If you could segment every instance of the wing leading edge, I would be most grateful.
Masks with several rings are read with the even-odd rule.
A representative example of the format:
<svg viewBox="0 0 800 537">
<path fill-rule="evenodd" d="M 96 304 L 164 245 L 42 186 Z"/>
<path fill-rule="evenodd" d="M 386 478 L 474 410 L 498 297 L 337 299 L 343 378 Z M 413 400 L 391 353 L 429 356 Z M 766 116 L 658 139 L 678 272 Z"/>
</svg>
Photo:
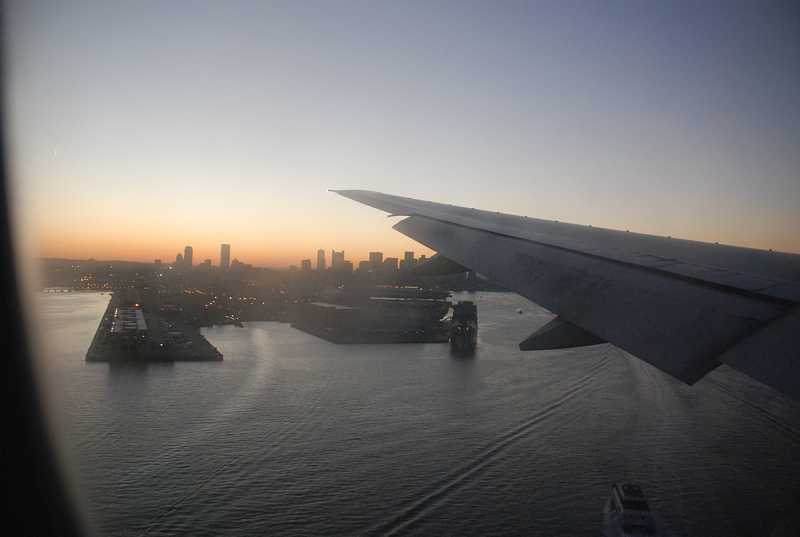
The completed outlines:
<svg viewBox="0 0 800 537">
<path fill-rule="evenodd" d="M 608 341 L 691 385 L 723 362 L 799 400 L 800 396 L 800 255 L 702 243 L 508 215 L 359 190 L 343 190 L 336 193 L 398 216 L 407 216 L 393 227 L 458 264 L 479 272 L 559 315 L 559 319 L 600 340 Z"/>
</svg>

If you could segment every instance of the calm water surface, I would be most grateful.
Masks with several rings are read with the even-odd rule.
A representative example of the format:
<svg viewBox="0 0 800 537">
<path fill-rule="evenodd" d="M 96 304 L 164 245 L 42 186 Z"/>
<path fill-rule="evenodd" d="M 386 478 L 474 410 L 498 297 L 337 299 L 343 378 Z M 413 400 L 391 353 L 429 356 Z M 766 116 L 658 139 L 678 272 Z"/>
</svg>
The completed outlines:
<svg viewBox="0 0 800 537">
<path fill-rule="evenodd" d="M 72 462 L 76 488 L 98 536 L 176 535 L 598 535 L 611 481 L 627 479 L 641 482 L 670 535 L 764 535 L 795 506 L 800 490 L 800 405 L 724 367 L 690 388 L 608 344 L 565 351 L 521 353 L 516 345 L 551 316 L 513 293 L 472 294 L 479 306 L 480 342 L 474 359 L 452 358 L 447 345 L 429 344 L 336 346 L 279 323 L 259 322 L 207 329 L 203 333 L 226 356 L 222 363 L 186 363 L 121 366 L 84 363 L 84 355 L 110 296 L 75 293 L 38 296 L 48 340 L 43 363 L 56 426 Z"/>
</svg>

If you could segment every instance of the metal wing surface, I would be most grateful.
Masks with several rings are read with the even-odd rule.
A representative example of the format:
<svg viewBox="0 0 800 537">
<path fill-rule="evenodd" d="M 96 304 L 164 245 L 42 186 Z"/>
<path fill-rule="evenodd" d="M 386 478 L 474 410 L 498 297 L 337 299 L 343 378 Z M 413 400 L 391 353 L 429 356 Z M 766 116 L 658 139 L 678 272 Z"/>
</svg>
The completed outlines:
<svg viewBox="0 0 800 537">
<path fill-rule="evenodd" d="M 338 194 L 397 216 L 407 216 L 393 227 L 449 259 L 482 274 L 558 315 L 554 325 L 528 338 L 523 348 L 544 348 L 535 341 L 584 344 L 605 340 L 691 385 L 723 362 L 799 400 L 800 396 L 800 255 L 683 240 L 497 213 L 360 190 L 336 190 Z"/>
</svg>

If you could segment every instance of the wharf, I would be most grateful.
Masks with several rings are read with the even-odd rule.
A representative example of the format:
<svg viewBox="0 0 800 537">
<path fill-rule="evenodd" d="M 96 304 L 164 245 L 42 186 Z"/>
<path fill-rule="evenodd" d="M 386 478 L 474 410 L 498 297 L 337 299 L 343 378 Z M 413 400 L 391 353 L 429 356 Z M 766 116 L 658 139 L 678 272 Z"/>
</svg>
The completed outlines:
<svg viewBox="0 0 800 537">
<path fill-rule="evenodd" d="M 416 330 L 371 330 L 349 331 L 339 330 L 310 322 L 295 321 L 291 323 L 292 327 L 330 342 L 338 344 L 358 344 L 371 343 L 386 344 L 409 343 L 446 343 L 450 340 L 448 330 L 445 326 Z"/>
<path fill-rule="evenodd" d="M 112 296 L 100 322 L 86 355 L 86 362 L 164 362 L 187 361 L 220 361 L 224 356 L 200 334 L 197 328 L 179 321 L 166 319 L 154 312 L 150 311 L 136 303 L 130 304 L 115 292 Z"/>
<path fill-rule="evenodd" d="M 372 301 L 359 306 L 324 303 L 308 303 L 297 305 L 293 312 L 291 326 L 307 333 L 337 344 L 372 343 L 445 343 L 449 341 L 448 323 L 442 319 L 449 306 L 446 302 L 416 304 L 395 302 Z"/>
</svg>

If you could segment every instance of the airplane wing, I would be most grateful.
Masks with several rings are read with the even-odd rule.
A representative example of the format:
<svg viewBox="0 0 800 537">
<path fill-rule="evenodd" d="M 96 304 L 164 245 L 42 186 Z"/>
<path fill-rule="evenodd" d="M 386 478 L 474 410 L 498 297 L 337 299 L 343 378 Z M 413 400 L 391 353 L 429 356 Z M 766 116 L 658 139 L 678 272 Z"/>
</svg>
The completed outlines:
<svg viewBox="0 0 800 537">
<path fill-rule="evenodd" d="M 611 343 L 692 385 L 722 362 L 794 398 L 800 399 L 800 255 L 661 237 L 498 213 L 360 190 L 334 190 L 337 194 L 404 218 L 392 227 L 430 248 L 454 264 L 467 267 L 555 313 L 558 317 L 520 344 L 522 350 L 569 347 L 604 342 Z"/>
</svg>

